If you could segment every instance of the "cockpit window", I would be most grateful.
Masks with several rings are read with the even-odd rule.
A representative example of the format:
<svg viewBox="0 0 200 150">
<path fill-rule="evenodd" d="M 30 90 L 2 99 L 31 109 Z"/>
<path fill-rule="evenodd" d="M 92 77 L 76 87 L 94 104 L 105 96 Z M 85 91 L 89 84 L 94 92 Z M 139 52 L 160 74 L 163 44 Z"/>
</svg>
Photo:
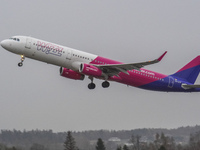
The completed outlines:
<svg viewBox="0 0 200 150">
<path fill-rule="evenodd" d="M 21 41 L 20 40 L 19 38 L 9 38 L 9 39 L 17 41 Z"/>
</svg>

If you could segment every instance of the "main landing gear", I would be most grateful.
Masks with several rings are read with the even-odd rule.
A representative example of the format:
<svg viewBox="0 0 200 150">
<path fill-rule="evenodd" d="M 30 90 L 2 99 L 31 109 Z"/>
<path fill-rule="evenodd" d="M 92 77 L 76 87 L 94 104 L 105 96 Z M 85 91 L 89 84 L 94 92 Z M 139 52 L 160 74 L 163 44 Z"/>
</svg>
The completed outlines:
<svg viewBox="0 0 200 150">
<path fill-rule="evenodd" d="M 107 81 L 104 81 L 102 84 L 103 89 L 104 88 L 108 88 L 110 85 L 111 84 Z"/>
<path fill-rule="evenodd" d="M 88 84 L 88 88 L 90 89 L 94 89 L 96 86 L 93 82 L 93 80 L 94 78 L 90 76 L 89 77 L 90 81 L 91 79 L 91 83 Z M 103 89 L 104 88 L 108 88 L 110 85 L 111 84 L 107 81 L 104 81 L 102 84 Z"/>
<path fill-rule="evenodd" d="M 94 89 L 96 86 L 93 82 L 94 78 L 90 76 L 88 78 L 92 81 L 90 82 L 92 83 L 88 84 L 88 88 L 90 89 Z"/>
<path fill-rule="evenodd" d="M 18 63 L 18 66 L 21 67 L 23 66 L 23 61 L 25 60 L 25 56 L 24 55 L 20 55 L 21 57 L 21 62 Z"/>
<path fill-rule="evenodd" d="M 93 83 L 89 83 L 91 84 L 88 84 L 88 88 L 91 89 L 93 89 L 97 86 Z"/>
</svg>

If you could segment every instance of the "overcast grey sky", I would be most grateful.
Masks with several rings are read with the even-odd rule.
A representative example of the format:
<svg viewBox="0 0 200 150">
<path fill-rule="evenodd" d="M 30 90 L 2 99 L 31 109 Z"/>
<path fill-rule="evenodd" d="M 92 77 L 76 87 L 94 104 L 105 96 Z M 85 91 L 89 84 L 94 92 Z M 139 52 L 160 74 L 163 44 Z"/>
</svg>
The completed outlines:
<svg viewBox="0 0 200 150">
<path fill-rule="evenodd" d="M 166 1 L 154 0 L 143 0 L 139 1 L 131 0 L 74 0 L 58 1 L 46 0 L 40 1 L 34 0 L 22 0 L 14 1 L 1 0 L 0 11 L 0 41 L 14 35 L 27 35 L 84 51 L 128 63 L 144 61 L 154 59 L 161 55 L 164 51 L 168 51 L 162 62 L 144 68 L 170 75 L 175 72 L 195 57 L 200 54 L 200 0 L 170 0 Z M 163 93 L 143 90 L 117 83 L 111 82 L 111 86 L 107 89 L 103 89 L 101 86 L 102 81 L 95 79 L 96 86 L 96 90 L 88 90 L 87 86 L 90 81 L 86 77 L 84 81 L 77 81 L 64 78 L 59 76 L 59 67 L 26 58 L 24 65 L 21 69 L 17 65 L 21 57 L 4 50 L 1 46 L 0 51 L 1 76 L 0 81 L 0 129 L 16 129 L 20 130 L 43 129 L 52 129 L 54 132 L 71 130 L 75 131 L 104 129 L 121 130 L 141 128 L 176 128 L 181 126 L 194 125 L 200 125 L 200 93 Z M 200 84 L 200 77 L 196 82 Z"/>
</svg>

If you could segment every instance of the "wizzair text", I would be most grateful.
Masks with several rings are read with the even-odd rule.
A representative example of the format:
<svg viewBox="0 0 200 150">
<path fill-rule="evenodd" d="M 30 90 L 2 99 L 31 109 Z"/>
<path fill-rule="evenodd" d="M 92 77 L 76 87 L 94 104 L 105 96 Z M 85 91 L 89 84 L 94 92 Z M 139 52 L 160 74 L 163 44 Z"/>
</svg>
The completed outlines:
<svg viewBox="0 0 200 150">
<path fill-rule="evenodd" d="M 42 41 L 37 41 L 37 50 L 40 51 L 41 51 L 47 54 L 50 54 L 58 56 L 62 56 L 62 54 L 63 48 L 57 45 L 49 43 L 41 42 Z"/>
</svg>

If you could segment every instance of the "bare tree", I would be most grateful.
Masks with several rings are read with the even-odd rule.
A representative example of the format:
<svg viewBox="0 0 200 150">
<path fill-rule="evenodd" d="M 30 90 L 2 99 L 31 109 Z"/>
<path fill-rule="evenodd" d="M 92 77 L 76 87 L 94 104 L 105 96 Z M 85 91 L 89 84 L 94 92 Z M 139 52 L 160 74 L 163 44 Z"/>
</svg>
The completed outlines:
<svg viewBox="0 0 200 150">
<path fill-rule="evenodd" d="M 138 135 L 134 136 L 136 135 L 132 135 L 130 139 L 130 141 L 132 145 L 132 150 L 140 150 L 140 142 L 141 136 Z"/>
</svg>

